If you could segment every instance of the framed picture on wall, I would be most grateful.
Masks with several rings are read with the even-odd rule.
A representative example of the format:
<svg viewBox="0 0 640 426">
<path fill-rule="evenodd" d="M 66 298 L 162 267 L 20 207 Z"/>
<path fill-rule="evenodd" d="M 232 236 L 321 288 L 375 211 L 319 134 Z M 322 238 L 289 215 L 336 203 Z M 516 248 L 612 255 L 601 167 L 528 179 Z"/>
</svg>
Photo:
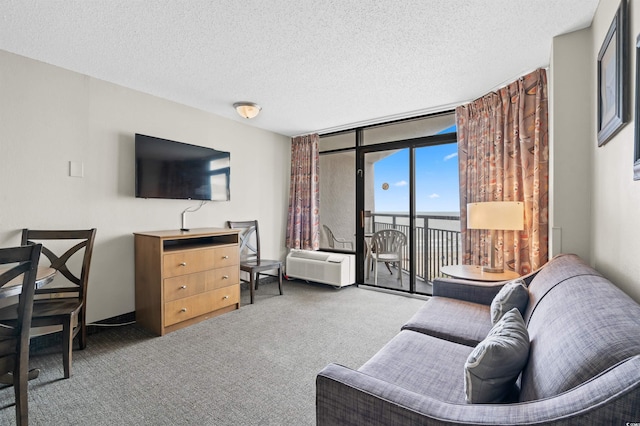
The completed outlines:
<svg viewBox="0 0 640 426">
<path fill-rule="evenodd" d="M 627 33 L 627 0 L 622 0 L 608 31 L 598 55 L 597 64 L 597 100 L 598 104 L 597 129 L 598 146 L 602 146 L 612 138 L 623 126 L 628 120 L 627 96 L 624 87 L 628 87 L 628 79 L 627 66 L 628 62 Z"/>
<path fill-rule="evenodd" d="M 636 42 L 636 64 L 635 71 L 636 75 L 635 98 L 635 117 L 634 121 L 635 125 L 634 142 L 634 160 L 633 171 L 634 169 L 633 178 L 635 180 L 640 180 L 640 34 L 638 34 Z"/>
</svg>

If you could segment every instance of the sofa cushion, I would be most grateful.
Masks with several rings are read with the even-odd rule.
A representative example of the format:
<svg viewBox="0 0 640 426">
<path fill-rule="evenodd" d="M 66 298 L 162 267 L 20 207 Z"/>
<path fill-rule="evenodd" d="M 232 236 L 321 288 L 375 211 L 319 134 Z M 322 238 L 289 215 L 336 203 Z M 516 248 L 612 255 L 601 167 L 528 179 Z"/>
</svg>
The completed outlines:
<svg viewBox="0 0 640 426">
<path fill-rule="evenodd" d="M 529 337 L 522 316 L 517 308 L 512 308 L 509 312 L 505 313 L 490 331 L 487 337 L 474 348 L 464 365 L 465 379 L 464 384 L 467 403 L 493 403 L 502 401 L 510 394 L 519 375 L 526 363 L 529 355 Z"/>
<path fill-rule="evenodd" d="M 490 316 L 489 306 L 445 297 L 434 296 L 427 301 L 401 329 L 414 331 L 473 347 L 485 338 L 492 326 Z"/>
<path fill-rule="evenodd" d="M 491 304 L 490 311 L 492 324 L 496 324 L 501 319 L 504 314 L 513 308 L 517 308 L 523 316 L 527 306 L 529 298 L 528 290 L 524 282 L 520 279 L 516 279 L 505 284 L 494 298 Z"/>
<path fill-rule="evenodd" d="M 403 330 L 390 341 L 361 367 L 358 371 L 385 382 L 392 383 L 411 392 L 434 398 L 440 401 L 458 404 L 465 404 L 465 398 L 463 382 L 460 376 L 466 360 L 473 348 L 409 330 Z"/>
</svg>

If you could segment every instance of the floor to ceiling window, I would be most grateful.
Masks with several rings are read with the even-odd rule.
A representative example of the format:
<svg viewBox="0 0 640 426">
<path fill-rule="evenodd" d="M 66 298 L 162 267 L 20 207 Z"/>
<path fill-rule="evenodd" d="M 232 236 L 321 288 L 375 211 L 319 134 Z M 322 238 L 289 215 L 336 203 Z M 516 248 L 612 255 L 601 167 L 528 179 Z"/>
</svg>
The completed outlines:
<svg viewBox="0 0 640 426">
<path fill-rule="evenodd" d="M 321 195 L 320 216 L 322 224 L 328 229 L 321 240 L 321 247 L 344 251 L 355 251 L 357 262 L 357 283 L 414 293 L 431 294 L 431 280 L 440 274 L 440 266 L 458 263 L 459 243 L 459 192 L 456 139 L 453 112 L 417 119 L 379 125 L 321 137 L 320 188 Z M 399 239 L 400 243 L 395 257 L 385 252 L 382 237 Z"/>
<path fill-rule="evenodd" d="M 321 138 L 320 145 L 320 215 L 321 228 L 320 249 L 333 249 L 353 252 L 355 250 L 356 224 L 354 219 L 356 215 L 355 164 L 355 130 L 327 137 Z"/>
</svg>

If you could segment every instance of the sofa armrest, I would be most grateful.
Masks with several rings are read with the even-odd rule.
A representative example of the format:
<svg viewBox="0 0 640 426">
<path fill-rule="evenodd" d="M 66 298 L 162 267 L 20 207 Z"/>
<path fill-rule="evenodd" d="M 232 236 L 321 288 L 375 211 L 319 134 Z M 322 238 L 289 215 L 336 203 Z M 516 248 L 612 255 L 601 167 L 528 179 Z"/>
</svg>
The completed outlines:
<svg viewBox="0 0 640 426">
<path fill-rule="evenodd" d="M 438 277 L 433 280 L 433 296 L 446 297 L 486 305 L 490 305 L 493 299 L 506 282 L 483 282 L 477 281 Z"/>
<path fill-rule="evenodd" d="M 436 277 L 433 281 L 433 296 L 447 297 L 486 305 L 490 305 L 493 299 L 504 285 L 508 281 L 494 282 L 487 282 L 441 277 Z M 539 271 L 537 270 L 519 278 L 528 286 Z"/>
<path fill-rule="evenodd" d="M 552 398 L 528 402 L 508 404 L 456 404 L 448 403 L 404 389 L 392 384 L 336 364 L 330 364 L 319 373 L 316 380 L 316 420 L 318 426 L 335 425 L 361 425 L 380 426 L 394 424 L 459 425 L 519 425 L 542 424 L 560 426 L 578 424 L 623 424 L 640 420 L 640 406 L 637 402 L 640 395 L 640 355 L 627 360 L 578 387 Z"/>
</svg>

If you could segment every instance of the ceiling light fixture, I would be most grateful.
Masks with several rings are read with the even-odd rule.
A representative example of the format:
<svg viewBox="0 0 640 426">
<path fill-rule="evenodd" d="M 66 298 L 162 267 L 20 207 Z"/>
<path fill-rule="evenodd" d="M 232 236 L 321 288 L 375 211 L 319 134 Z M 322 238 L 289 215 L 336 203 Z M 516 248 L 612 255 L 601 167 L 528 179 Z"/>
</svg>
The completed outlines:
<svg viewBox="0 0 640 426">
<path fill-rule="evenodd" d="M 255 103 L 249 102 L 237 102 L 233 104 L 233 106 L 239 115 L 244 118 L 249 119 L 253 118 L 257 116 L 261 110 L 261 107 Z"/>
</svg>

